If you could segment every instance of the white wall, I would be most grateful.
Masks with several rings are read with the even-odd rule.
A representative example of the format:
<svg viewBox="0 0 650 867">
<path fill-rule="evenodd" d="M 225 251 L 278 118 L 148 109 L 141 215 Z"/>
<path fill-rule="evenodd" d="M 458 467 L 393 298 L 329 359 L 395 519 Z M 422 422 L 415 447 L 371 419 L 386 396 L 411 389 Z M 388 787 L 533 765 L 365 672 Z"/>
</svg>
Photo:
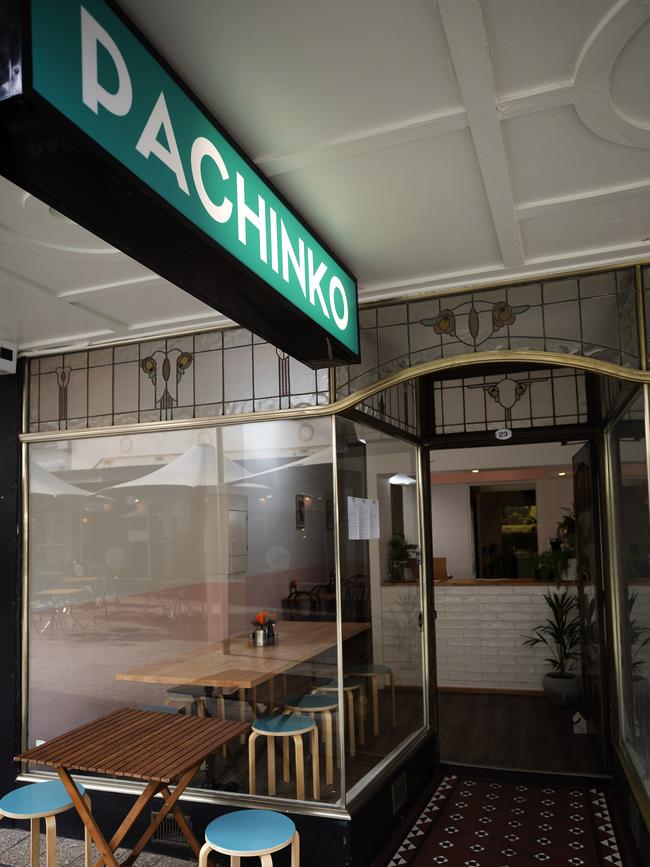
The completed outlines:
<svg viewBox="0 0 650 867">
<path fill-rule="evenodd" d="M 438 684 L 442 687 L 531 690 L 541 690 L 542 676 L 551 669 L 545 660 L 549 652 L 545 646 L 523 647 L 524 636 L 544 621 L 548 610 L 543 594 L 554 586 L 542 585 L 488 585 L 456 586 L 448 584 L 435 586 L 436 629 Z"/>
<path fill-rule="evenodd" d="M 538 549 L 540 553 L 550 548 L 549 539 L 556 537 L 557 524 L 565 515 L 564 507 L 573 509 L 573 481 L 571 477 L 536 481 L 537 525 Z"/>
<path fill-rule="evenodd" d="M 470 509 L 469 486 L 464 483 L 454 485 L 435 485 L 431 487 L 432 503 L 433 545 L 433 557 L 446 557 L 448 574 L 458 579 L 469 579 L 473 577 L 472 564 L 471 513 Z"/>
</svg>

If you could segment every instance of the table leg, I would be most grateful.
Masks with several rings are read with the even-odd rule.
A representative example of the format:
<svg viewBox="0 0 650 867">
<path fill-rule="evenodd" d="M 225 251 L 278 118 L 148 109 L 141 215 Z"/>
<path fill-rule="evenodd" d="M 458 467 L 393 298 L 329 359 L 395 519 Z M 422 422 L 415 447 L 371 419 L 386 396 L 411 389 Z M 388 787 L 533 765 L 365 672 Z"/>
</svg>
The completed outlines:
<svg viewBox="0 0 650 867">
<path fill-rule="evenodd" d="M 238 692 L 239 694 L 240 715 L 240 719 L 243 723 L 246 721 L 245 698 L 245 689 L 240 688 Z M 245 742 L 245 738 L 244 734 L 240 734 L 240 743 L 243 745 Z"/>
<path fill-rule="evenodd" d="M 355 716 L 354 707 L 354 698 L 350 690 L 344 690 L 344 696 L 347 701 L 348 719 L 349 743 L 350 756 L 355 756 L 356 754 L 355 727 L 354 716 Z"/>
<path fill-rule="evenodd" d="M 110 867 L 119 867 L 117 862 L 110 847 L 94 819 L 86 803 L 80 794 L 72 778 L 67 770 L 62 767 L 58 767 L 57 772 L 77 811 L 85 826 L 88 830 L 100 854 L 103 861 Z"/>
<path fill-rule="evenodd" d="M 149 801 L 161 790 L 162 786 L 160 783 L 150 782 L 136 800 L 109 842 L 109 847 L 113 853 L 122 842 L 132 826 L 142 812 Z M 101 857 L 93 867 L 101 867 L 103 860 Z"/>
<path fill-rule="evenodd" d="M 197 857 L 200 853 L 200 846 L 177 802 L 172 806 L 171 811 L 181 831 L 192 848 Z M 161 792 L 166 802 L 171 796 L 170 790 L 164 787 Z"/>
<path fill-rule="evenodd" d="M 394 680 L 392 670 L 389 674 L 389 680 L 391 695 L 392 726 L 396 728 L 396 712 L 395 695 L 395 691 Z"/>
<path fill-rule="evenodd" d="M 154 820 L 150 824 L 127 858 L 122 864 L 127 865 L 133 864 L 165 818 L 172 810 L 185 789 L 200 768 L 200 764 L 185 773 L 177 783 L 172 794 L 166 787 L 162 787 L 162 792 L 167 792 L 167 797 L 163 794 L 164 804 Z M 198 858 L 200 850 L 198 842 L 185 822 L 185 830 L 181 825 L 181 830 L 195 854 Z"/>
</svg>

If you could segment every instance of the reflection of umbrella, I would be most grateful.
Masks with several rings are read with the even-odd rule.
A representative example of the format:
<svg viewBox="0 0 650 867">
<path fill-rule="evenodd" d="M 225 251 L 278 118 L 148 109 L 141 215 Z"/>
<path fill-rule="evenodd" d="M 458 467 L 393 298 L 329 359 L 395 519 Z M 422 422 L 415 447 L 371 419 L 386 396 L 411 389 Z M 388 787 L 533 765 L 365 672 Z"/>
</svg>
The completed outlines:
<svg viewBox="0 0 650 867">
<path fill-rule="evenodd" d="M 209 444 L 200 443 L 193 446 L 180 456 L 169 463 L 150 473 L 112 487 L 116 489 L 130 487 L 157 486 L 216 487 L 219 479 L 215 447 Z M 225 478 L 221 481 L 226 483 L 247 477 L 248 473 L 239 465 L 227 458 L 223 458 L 223 470 Z"/>
<path fill-rule="evenodd" d="M 32 459 L 30 463 L 30 474 L 29 478 L 31 495 L 38 494 L 55 497 L 60 496 L 81 496 L 85 497 L 92 496 L 93 492 L 85 490 L 70 484 L 58 478 Z"/>
</svg>

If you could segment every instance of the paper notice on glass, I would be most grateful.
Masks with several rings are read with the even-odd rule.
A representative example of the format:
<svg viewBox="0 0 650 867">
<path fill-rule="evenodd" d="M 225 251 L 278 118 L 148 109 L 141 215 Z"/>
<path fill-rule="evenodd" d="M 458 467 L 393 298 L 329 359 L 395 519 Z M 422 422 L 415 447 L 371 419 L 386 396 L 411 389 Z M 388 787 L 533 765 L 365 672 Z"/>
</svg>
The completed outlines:
<svg viewBox="0 0 650 867">
<path fill-rule="evenodd" d="M 380 539 L 379 510 L 379 504 L 377 499 L 371 499 L 367 501 L 368 505 L 369 521 L 369 532 L 368 539 Z"/>
<path fill-rule="evenodd" d="M 359 498 L 351 497 L 347 497 L 348 509 L 348 538 L 351 540 L 357 540 L 361 538 L 359 534 L 359 503 L 362 502 Z"/>
<path fill-rule="evenodd" d="M 379 507 L 378 500 L 348 497 L 348 539 L 354 540 L 378 539 L 380 534 L 379 521 Z"/>
</svg>

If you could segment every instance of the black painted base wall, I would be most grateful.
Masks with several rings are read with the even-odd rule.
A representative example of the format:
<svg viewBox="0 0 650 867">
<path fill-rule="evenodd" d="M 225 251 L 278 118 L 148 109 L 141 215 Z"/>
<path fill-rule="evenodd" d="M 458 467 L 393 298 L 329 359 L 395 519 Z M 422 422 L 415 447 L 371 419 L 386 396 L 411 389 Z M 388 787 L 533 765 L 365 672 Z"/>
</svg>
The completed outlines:
<svg viewBox="0 0 650 867">
<path fill-rule="evenodd" d="M 351 821 L 315 816 L 291 815 L 301 836 L 301 864 L 307 867 L 369 867 L 402 820 L 430 783 L 436 768 L 433 743 L 431 738 L 401 766 L 400 770 L 387 779 L 359 811 L 353 814 Z M 91 792 L 93 811 L 102 829 L 109 835 L 119 824 L 133 802 L 133 797 L 103 792 Z M 190 817 L 191 826 L 198 839 L 202 841 L 205 827 L 210 821 L 228 810 L 215 805 L 181 802 L 183 812 Z M 81 821 L 71 812 L 58 816 L 59 834 L 64 837 L 82 838 Z M 395 781 L 404 772 L 407 777 L 407 801 L 393 814 L 391 787 Z M 156 851 L 197 862 L 188 848 L 153 844 L 148 847 L 150 851 Z M 125 843 L 132 845 L 145 828 L 148 811 Z M 274 854 L 274 867 L 289 867 L 289 851 Z M 157 810 L 162 802 L 157 798 L 149 809 Z"/>
<path fill-rule="evenodd" d="M 19 437 L 21 414 L 21 377 L 17 375 L 0 375 L 0 560 L 2 568 L 0 575 L 0 675 L 1 710 L 0 715 L 0 794 L 13 787 L 15 776 L 14 755 L 20 752 L 20 649 L 21 575 L 20 516 L 21 502 Z"/>
<path fill-rule="evenodd" d="M 613 755 L 613 776 L 618 805 L 621 811 L 629 833 L 629 844 L 635 848 L 635 867 L 650 867 L 650 833 L 638 808 L 628 781 L 617 755 Z"/>
</svg>

